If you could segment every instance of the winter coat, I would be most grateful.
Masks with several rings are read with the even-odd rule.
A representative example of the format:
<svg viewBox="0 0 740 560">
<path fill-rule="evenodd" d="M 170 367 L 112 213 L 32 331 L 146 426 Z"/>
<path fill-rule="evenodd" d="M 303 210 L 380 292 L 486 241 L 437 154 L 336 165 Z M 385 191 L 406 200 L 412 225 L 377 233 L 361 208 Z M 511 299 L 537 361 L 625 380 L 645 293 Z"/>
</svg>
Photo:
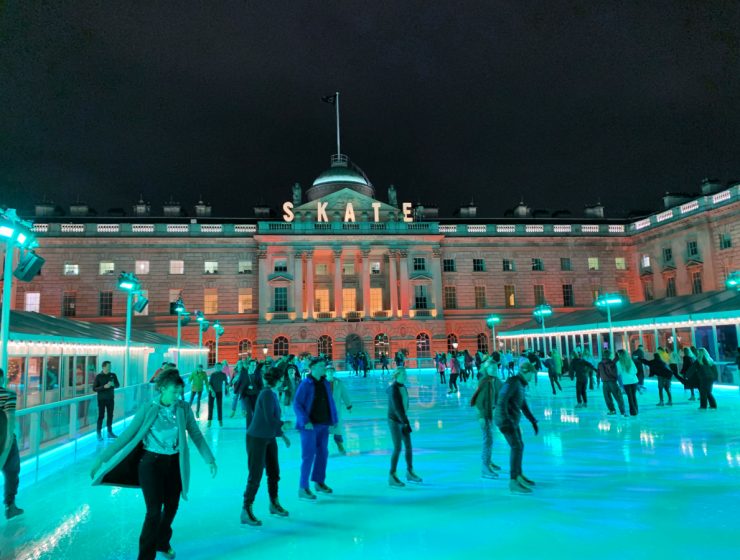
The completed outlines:
<svg viewBox="0 0 740 560">
<path fill-rule="evenodd" d="M 609 381 L 617 382 L 618 380 L 617 370 L 615 365 L 613 361 L 607 360 L 602 360 L 598 366 L 598 372 L 600 377 L 603 382 L 611 382 Z"/>
<path fill-rule="evenodd" d="M 386 390 L 388 397 L 388 419 L 393 422 L 410 428 L 410 423 L 407 415 L 408 403 L 408 393 L 407 389 L 404 385 L 394 381 Z"/>
<path fill-rule="evenodd" d="M 589 377 L 591 371 L 597 371 L 591 363 L 587 361 L 582 358 L 577 357 L 572 360 L 570 365 L 573 372 L 575 372 L 576 380 L 581 382 L 588 381 Z"/>
<path fill-rule="evenodd" d="M 623 385 L 630 385 L 638 383 L 637 368 L 635 364 L 631 360 L 629 369 L 626 372 L 620 360 L 616 362 L 617 374 L 621 377 Z"/>
<path fill-rule="evenodd" d="M 524 389 L 528 383 L 519 375 L 508 379 L 499 392 L 493 417 L 495 423 L 500 430 L 505 431 L 513 430 L 518 427 L 522 412 L 533 424 L 537 422 L 530 410 L 526 402 Z"/>
<path fill-rule="evenodd" d="M 493 411 L 496 406 L 497 400 L 501 389 L 503 385 L 502 381 L 498 377 L 487 375 L 480 378 L 477 388 L 471 399 L 470 405 L 476 408 L 480 419 L 484 419 L 493 420 Z"/>
<path fill-rule="evenodd" d="M 294 396 L 293 405 L 296 416 L 296 429 L 303 429 L 307 423 L 310 423 L 310 415 L 315 393 L 315 383 L 324 383 L 327 394 L 330 408 L 331 425 L 335 425 L 338 421 L 337 411 L 331 387 L 325 377 L 317 381 L 310 375 L 299 384 Z"/>
</svg>

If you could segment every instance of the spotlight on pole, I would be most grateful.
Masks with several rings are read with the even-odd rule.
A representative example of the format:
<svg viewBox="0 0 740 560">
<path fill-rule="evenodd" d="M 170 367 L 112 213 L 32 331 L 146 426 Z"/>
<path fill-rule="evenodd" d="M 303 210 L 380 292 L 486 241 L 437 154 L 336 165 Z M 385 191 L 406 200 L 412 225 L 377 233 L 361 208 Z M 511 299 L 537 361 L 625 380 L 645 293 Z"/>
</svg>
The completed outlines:
<svg viewBox="0 0 740 560">
<path fill-rule="evenodd" d="M 740 271 L 734 271 L 729 274 L 726 280 L 726 286 L 728 289 L 732 289 L 740 291 Z"/>
</svg>

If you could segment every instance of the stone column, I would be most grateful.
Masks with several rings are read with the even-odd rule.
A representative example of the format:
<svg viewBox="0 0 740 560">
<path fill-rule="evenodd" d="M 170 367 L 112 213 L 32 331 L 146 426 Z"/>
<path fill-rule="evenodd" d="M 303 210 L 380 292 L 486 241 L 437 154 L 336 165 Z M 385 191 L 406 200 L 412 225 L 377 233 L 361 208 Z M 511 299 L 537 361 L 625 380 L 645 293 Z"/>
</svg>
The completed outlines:
<svg viewBox="0 0 740 560">
<path fill-rule="evenodd" d="M 257 252 L 259 280 L 259 310 L 258 308 L 259 317 L 264 317 L 266 312 L 269 312 L 270 308 L 270 298 L 268 292 L 268 284 L 267 280 L 268 274 L 268 268 L 267 251 L 265 247 L 260 247 Z"/>
<path fill-rule="evenodd" d="M 303 320 L 303 264 L 302 251 L 297 250 L 294 255 L 294 310 L 296 314 L 296 319 Z"/>
<path fill-rule="evenodd" d="M 370 249 L 362 248 L 361 250 L 362 264 L 361 268 L 362 278 L 362 291 L 363 313 L 363 317 L 369 318 L 371 314 L 370 307 L 370 282 L 369 259 Z"/>
<path fill-rule="evenodd" d="M 434 248 L 433 251 L 432 265 L 433 287 L 434 308 L 436 309 L 436 318 L 442 318 L 443 314 L 442 295 L 442 280 L 441 255 L 441 248 Z"/>
<path fill-rule="evenodd" d="M 408 250 L 403 249 L 399 251 L 400 259 L 400 293 L 402 317 L 405 318 L 409 318 L 409 311 L 410 295 L 409 290 L 410 286 L 409 279 L 408 256 Z"/>
<path fill-rule="evenodd" d="M 314 320 L 314 304 L 315 300 L 314 287 L 313 250 L 309 250 L 305 252 L 306 258 L 306 312 L 308 320 Z"/>
<path fill-rule="evenodd" d="M 390 305 L 391 317 L 395 319 L 398 315 L 398 285 L 396 264 L 397 256 L 397 251 L 393 250 L 389 250 L 389 279 L 390 301 Z"/>
<path fill-rule="evenodd" d="M 343 298 L 342 265 L 342 249 L 334 249 L 334 299 L 335 319 L 342 319 L 343 313 Z"/>
</svg>

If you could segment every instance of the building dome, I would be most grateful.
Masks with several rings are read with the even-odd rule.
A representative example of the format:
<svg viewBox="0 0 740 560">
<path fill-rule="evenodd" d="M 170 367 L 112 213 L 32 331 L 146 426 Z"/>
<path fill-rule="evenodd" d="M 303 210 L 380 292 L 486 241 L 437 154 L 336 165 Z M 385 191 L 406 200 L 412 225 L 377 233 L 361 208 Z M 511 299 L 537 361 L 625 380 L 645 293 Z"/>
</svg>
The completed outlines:
<svg viewBox="0 0 740 560">
<path fill-rule="evenodd" d="M 331 161 L 331 167 L 320 174 L 313 182 L 312 187 L 307 190 L 306 195 L 309 202 L 323 197 L 343 189 L 348 188 L 362 194 L 370 197 L 374 197 L 374 189 L 371 183 L 363 171 L 357 166 L 350 162 L 347 156 L 343 155 L 333 155 Z"/>
</svg>

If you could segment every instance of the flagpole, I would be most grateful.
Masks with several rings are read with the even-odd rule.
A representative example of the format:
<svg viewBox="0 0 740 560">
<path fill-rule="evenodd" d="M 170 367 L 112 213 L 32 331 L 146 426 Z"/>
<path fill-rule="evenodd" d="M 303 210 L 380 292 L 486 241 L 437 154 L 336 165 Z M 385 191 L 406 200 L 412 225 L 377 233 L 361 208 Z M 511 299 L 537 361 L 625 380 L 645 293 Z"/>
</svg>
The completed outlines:
<svg viewBox="0 0 740 560">
<path fill-rule="evenodd" d="M 336 124 L 337 146 L 337 155 L 341 155 L 340 133 L 339 110 L 339 92 L 336 92 Z"/>
</svg>

